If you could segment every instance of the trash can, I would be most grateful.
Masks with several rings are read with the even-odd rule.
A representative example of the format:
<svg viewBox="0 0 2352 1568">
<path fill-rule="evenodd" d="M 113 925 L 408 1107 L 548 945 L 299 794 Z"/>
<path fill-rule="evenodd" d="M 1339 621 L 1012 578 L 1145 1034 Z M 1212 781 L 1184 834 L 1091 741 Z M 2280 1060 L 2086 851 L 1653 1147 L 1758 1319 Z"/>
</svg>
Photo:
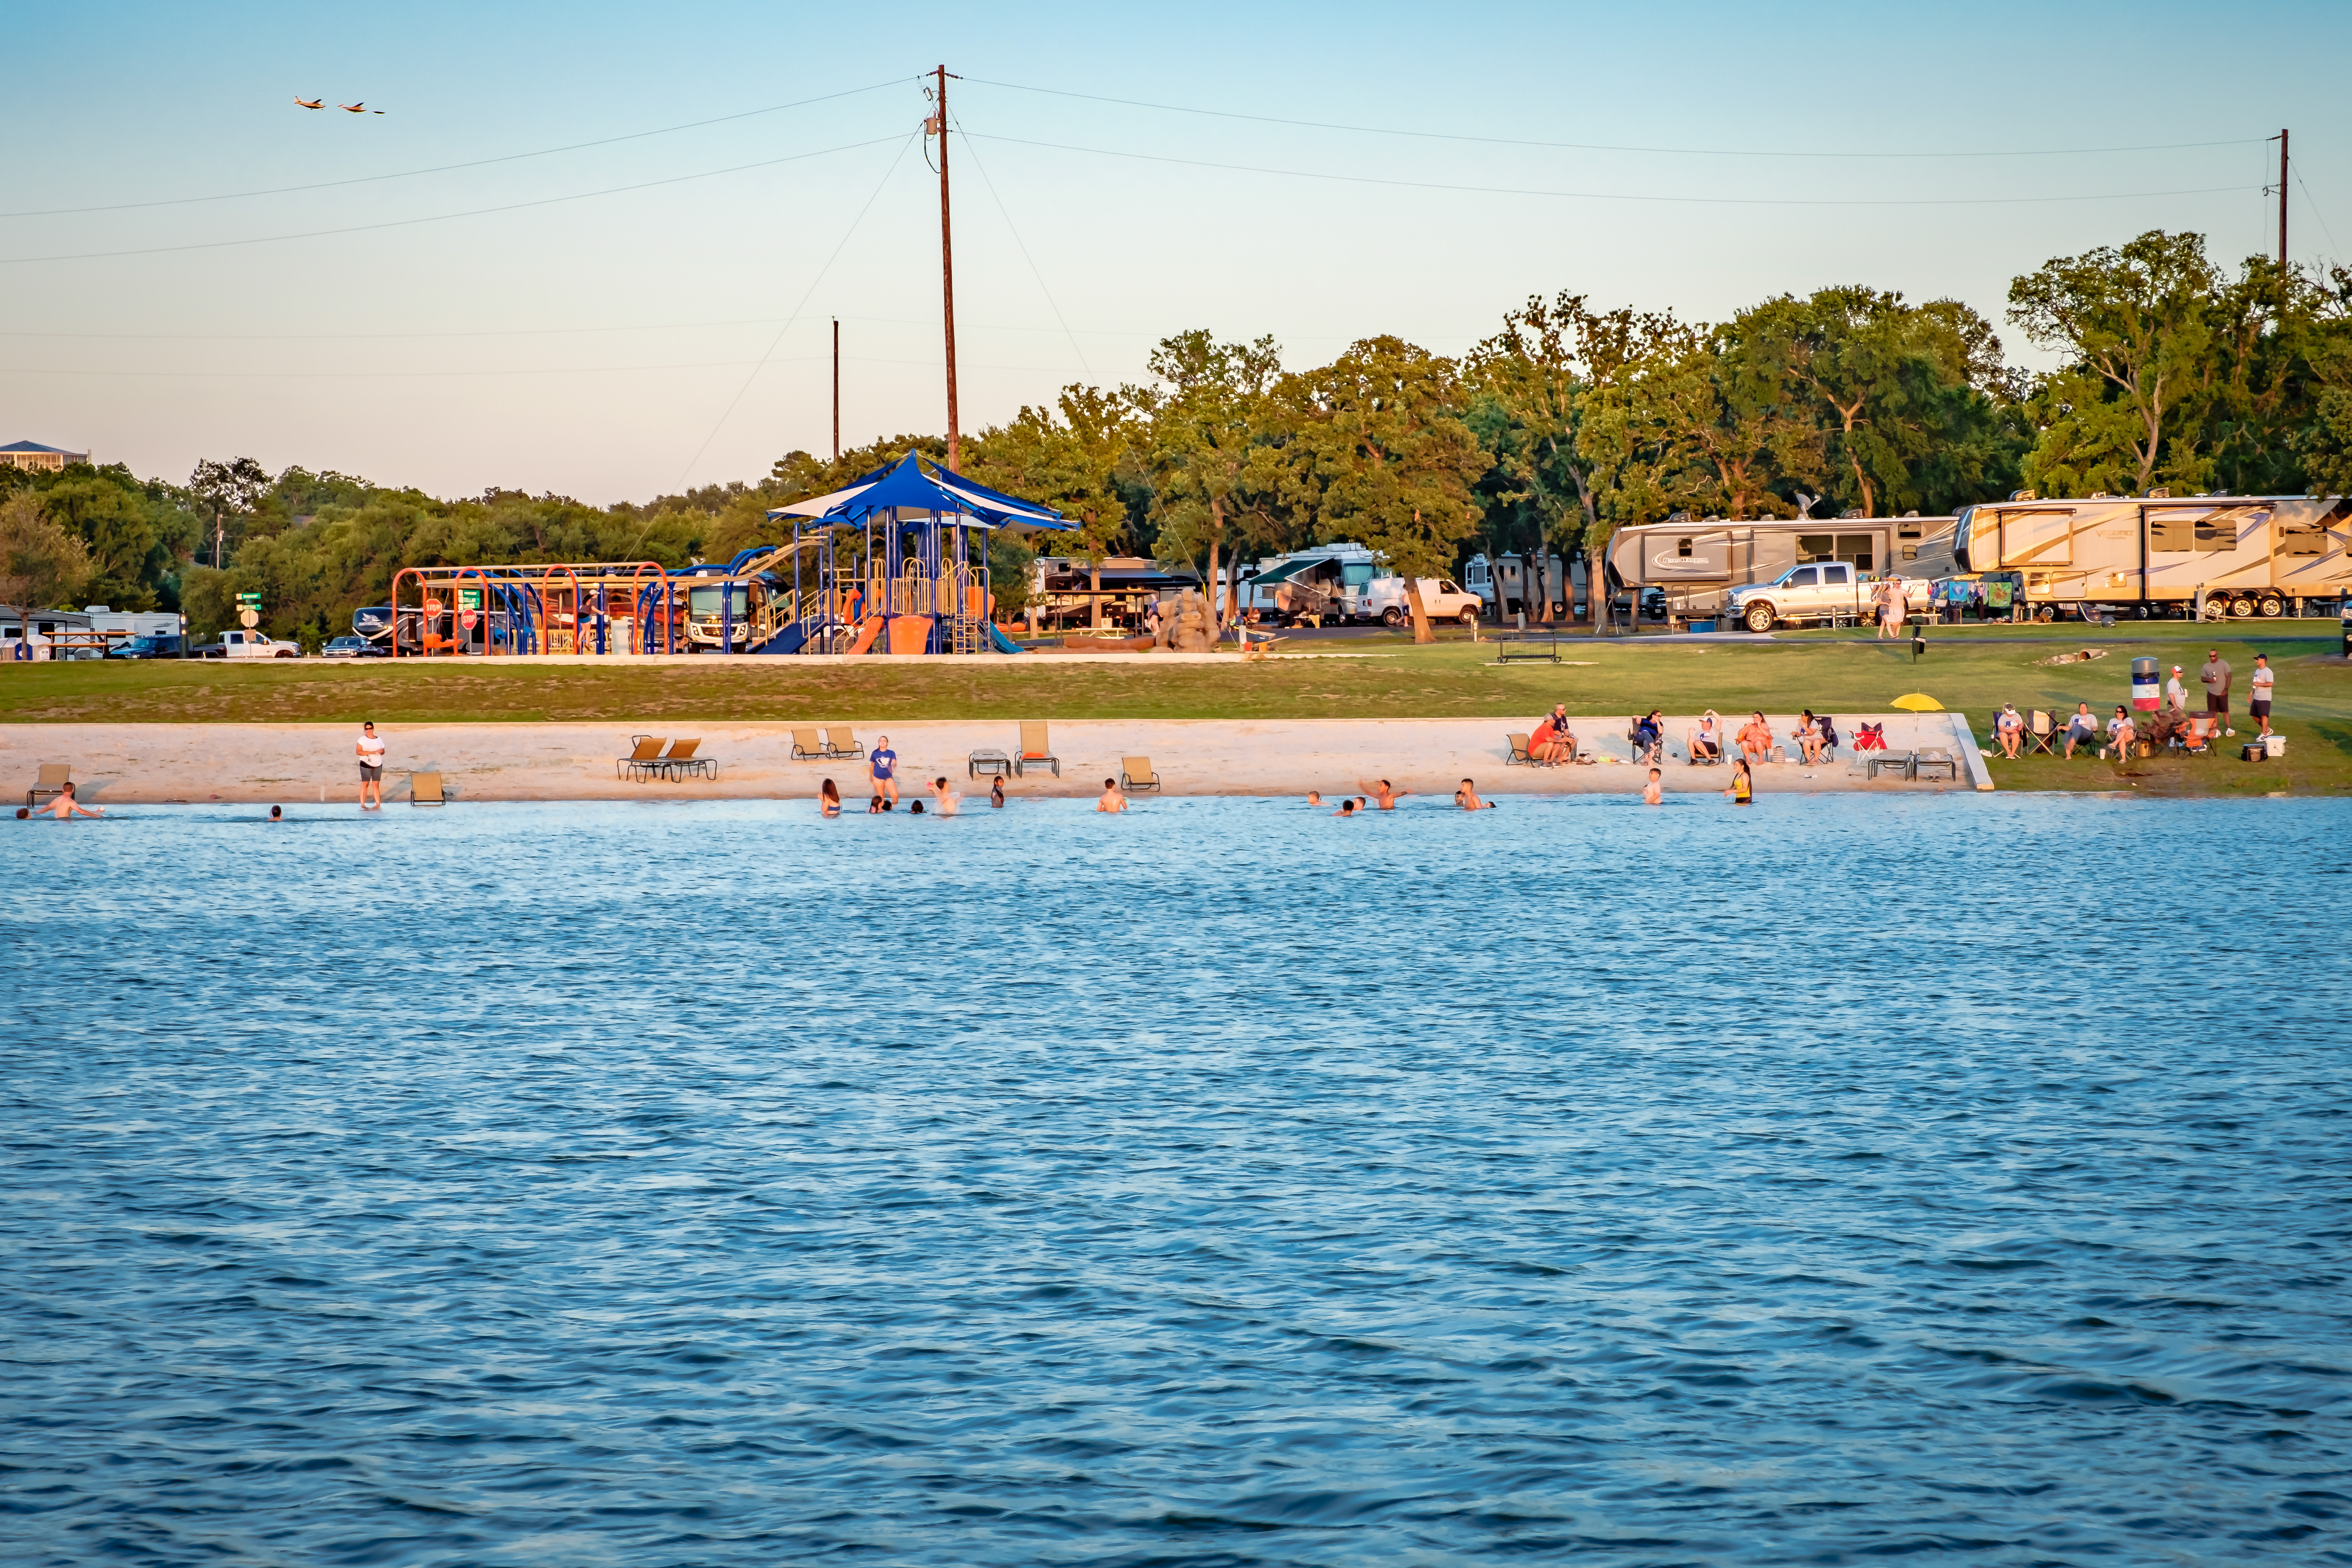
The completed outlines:
<svg viewBox="0 0 2352 1568">
<path fill-rule="evenodd" d="M 2132 703 L 2135 710 L 2144 713 L 2153 713 L 2160 707 L 2159 665 L 2155 658 L 2136 658 L 2131 664 Z"/>
</svg>

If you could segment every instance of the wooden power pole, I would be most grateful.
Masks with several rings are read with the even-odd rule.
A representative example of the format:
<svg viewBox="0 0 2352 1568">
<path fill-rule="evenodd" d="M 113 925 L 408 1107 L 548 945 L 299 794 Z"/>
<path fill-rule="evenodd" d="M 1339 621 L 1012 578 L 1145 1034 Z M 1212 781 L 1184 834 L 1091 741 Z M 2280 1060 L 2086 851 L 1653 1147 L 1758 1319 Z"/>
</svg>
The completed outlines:
<svg viewBox="0 0 2352 1568">
<path fill-rule="evenodd" d="M 935 69 L 935 113 L 925 129 L 937 134 L 940 206 L 948 435 L 948 469 L 960 470 L 960 430 L 958 407 L 948 148 L 947 80 L 951 79 L 942 64 Z"/>
<path fill-rule="evenodd" d="M 2286 127 L 2279 127 L 2279 273 L 2286 273 Z M 946 163 L 940 163 L 940 169 L 946 169 Z M 946 174 L 940 174 L 940 179 L 946 179 Z"/>
<path fill-rule="evenodd" d="M 837 461 L 841 453 L 840 425 L 840 333 L 838 317 L 833 319 L 833 362 L 832 372 L 833 421 L 833 456 Z"/>
</svg>

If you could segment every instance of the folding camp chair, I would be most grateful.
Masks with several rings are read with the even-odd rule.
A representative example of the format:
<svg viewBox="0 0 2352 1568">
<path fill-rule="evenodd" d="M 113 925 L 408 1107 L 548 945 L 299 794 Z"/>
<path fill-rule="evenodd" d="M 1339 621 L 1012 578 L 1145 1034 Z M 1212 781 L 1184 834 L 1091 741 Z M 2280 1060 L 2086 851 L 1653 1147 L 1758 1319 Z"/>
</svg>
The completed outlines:
<svg viewBox="0 0 2352 1568">
<path fill-rule="evenodd" d="M 2024 754 L 2031 755 L 2037 751 L 2043 754 L 2054 754 L 2053 742 L 2063 738 L 2063 731 L 2055 725 L 2050 713 L 2044 710 L 2034 710 L 2030 712 L 2028 725 L 2025 732 L 2028 747 Z"/>
<path fill-rule="evenodd" d="M 71 782 L 70 764 L 43 763 L 38 765 L 36 784 L 26 794 L 27 807 L 37 806 L 43 797 L 55 797 Z"/>
<path fill-rule="evenodd" d="M 2218 717 L 2211 715 L 2192 715 L 2189 720 L 2188 728 L 2181 741 L 2183 750 L 2189 754 L 2210 754 L 2219 724 Z"/>
<path fill-rule="evenodd" d="M 1025 774 L 1026 767 L 1033 763 L 1049 766 L 1055 777 L 1059 778 L 1059 760 L 1051 753 L 1048 742 L 1048 725 L 1044 721 L 1022 721 L 1020 725 L 1020 751 L 1014 761 L 1015 775 Z"/>
<path fill-rule="evenodd" d="M 658 762 L 664 748 L 667 743 L 667 738 L 639 735 L 632 737 L 633 750 L 629 756 L 616 760 L 616 778 L 640 779 L 648 776 L 658 769 Z"/>
</svg>

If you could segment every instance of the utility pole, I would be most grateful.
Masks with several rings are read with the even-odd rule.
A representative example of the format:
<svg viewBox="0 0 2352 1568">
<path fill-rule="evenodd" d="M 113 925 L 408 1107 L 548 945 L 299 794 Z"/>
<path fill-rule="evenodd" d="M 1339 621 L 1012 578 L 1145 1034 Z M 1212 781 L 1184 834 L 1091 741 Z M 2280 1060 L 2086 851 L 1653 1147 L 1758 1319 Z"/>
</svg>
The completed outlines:
<svg viewBox="0 0 2352 1568">
<path fill-rule="evenodd" d="M 2289 172 L 2288 129 L 2283 128 L 2278 138 L 2281 143 L 2280 171 L 2278 190 L 2279 206 L 2279 263 L 2283 276 L 2288 265 L 2287 198 Z"/>
<path fill-rule="evenodd" d="M 934 114 L 925 128 L 938 136 L 941 234 L 948 434 L 948 469 L 960 469 L 960 431 L 958 407 L 948 153 L 948 119 L 946 81 L 951 78 L 941 64 L 935 69 Z"/>
<path fill-rule="evenodd" d="M 837 461 L 841 453 L 840 432 L 840 333 L 838 317 L 834 317 L 833 322 L 833 456 Z"/>
</svg>

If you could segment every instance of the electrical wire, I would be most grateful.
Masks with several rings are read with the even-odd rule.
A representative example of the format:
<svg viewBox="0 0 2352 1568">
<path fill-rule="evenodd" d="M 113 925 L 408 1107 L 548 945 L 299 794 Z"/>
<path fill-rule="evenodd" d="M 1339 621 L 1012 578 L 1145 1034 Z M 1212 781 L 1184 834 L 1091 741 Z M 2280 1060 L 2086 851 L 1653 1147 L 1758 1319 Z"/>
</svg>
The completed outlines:
<svg viewBox="0 0 2352 1568">
<path fill-rule="evenodd" d="M 33 367 L 0 367 L 0 375 L 68 376 L 108 379 L 361 380 L 392 379 L 418 380 L 506 376 L 612 374 L 665 371 L 756 367 L 796 363 L 830 363 L 828 353 L 750 360 L 574 366 L 520 367 L 473 370 L 278 372 L 55 369 Z M 844 363 L 939 367 L 940 360 L 845 354 Z M 961 368 L 1019 373 L 1062 374 L 1062 367 L 959 361 Z"/>
<path fill-rule="evenodd" d="M 899 85 L 901 79 L 895 79 L 852 89 L 691 122 L 566 145 L 472 161 L 365 176 L 248 191 L 67 208 L 0 212 L 0 219 L 81 215 L 209 203 L 315 191 L 485 167 L 659 136 L 783 111 Z"/>
<path fill-rule="evenodd" d="M 1078 359 L 1083 372 L 1090 381 L 1093 374 L 1089 363 L 1026 246 L 977 153 L 977 148 L 971 148 L 972 161 L 999 211 L 1049 306 Z M 960 117 L 955 121 L 958 132 L 964 132 Z M 968 146 L 971 140 L 969 132 L 965 132 Z"/>
<path fill-rule="evenodd" d="M 584 202 L 602 195 L 628 195 L 629 191 L 653 191 L 660 185 L 682 185 L 697 179 L 718 179 L 720 174 L 742 174 L 748 169 L 772 169 L 782 164 L 880 146 L 897 136 L 877 136 L 871 141 L 847 141 L 840 146 L 731 165 L 726 169 L 703 169 L 698 174 L 675 174 L 668 179 L 646 179 L 631 185 L 608 185 L 601 191 L 577 191 L 570 195 L 545 195 L 533 202 L 502 202 L 495 207 L 469 207 L 464 212 L 437 212 L 420 218 L 389 218 L 382 224 L 349 224 L 341 228 L 310 228 L 298 235 L 247 235 L 244 240 L 202 240 L 186 245 L 152 245 L 125 251 L 79 251 L 71 257 L 0 257 L 0 266 L 31 266 L 38 261 L 101 261 L 108 257 L 162 257 L 173 251 L 217 251 L 239 245 L 280 245 L 288 240 L 323 240 L 331 235 L 365 235 L 387 228 L 415 228 L 421 224 L 448 224 L 456 218 L 478 218 L 500 212 L 523 212 L 530 207 L 557 207 L 564 202 Z"/>
<path fill-rule="evenodd" d="M 2291 165 L 2290 172 L 2298 187 L 2302 189 L 2311 211 L 2319 223 L 2327 238 L 2331 253 L 2340 257 L 2342 253 L 2333 237 L 2332 230 L 2326 223 L 2324 215 L 2303 179 L 2300 169 Z"/>
<path fill-rule="evenodd" d="M 671 185 L 788 163 L 888 142 L 896 138 L 885 137 L 806 153 L 681 175 L 580 193 L 412 218 L 280 235 L 95 252 L 18 258 L 0 258 L 0 267 L 217 249 L 391 229 L 540 207 Z"/>
<path fill-rule="evenodd" d="M 1593 192 L 1466 184 L 1265 167 L 1076 145 L 986 133 L 967 132 L 967 140 L 982 138 L 1053 150 L 1222 171 L 1388 187 L 1530 197 L 1651 204 L 1754 206 L 1958 206 L 2075 203 L 2231 193 L 2241 193 L 2254 187 L 2233 185 L 2167 190 L 2066 195 L 1923 198 L 1825 198 L 1717 197 Z"/>
<path fill-rule="evenodd" d="M 855 235 L 868 212 L 902 162 L 905 152 L 922 133 L 919 130 L 903 140 L 890 163 L 828 258 L 810 281 L 799 301 L 779 329 L 685 467 L 675 488 L 684 490 L 688 477 L 740 402 L 791 326 L 799 320 L 811 297 Z"/>
<path fill-rule="evenodd" d="M 1948 159 L 2067 156 L 2240 146 L 2266 139 L 2241 138 L 2218 141 L 2085 148 L 1941 152 L 1797 151 L 1657 146 L 1549 141 L 1408 130 L 1293 119 L 1126 99 L 975 78 L 965 79 L 976 85 L 1170 112 L 1353 133 L 1583 152 L 1722 157 L 1874 159 Z"/>
</svg>

